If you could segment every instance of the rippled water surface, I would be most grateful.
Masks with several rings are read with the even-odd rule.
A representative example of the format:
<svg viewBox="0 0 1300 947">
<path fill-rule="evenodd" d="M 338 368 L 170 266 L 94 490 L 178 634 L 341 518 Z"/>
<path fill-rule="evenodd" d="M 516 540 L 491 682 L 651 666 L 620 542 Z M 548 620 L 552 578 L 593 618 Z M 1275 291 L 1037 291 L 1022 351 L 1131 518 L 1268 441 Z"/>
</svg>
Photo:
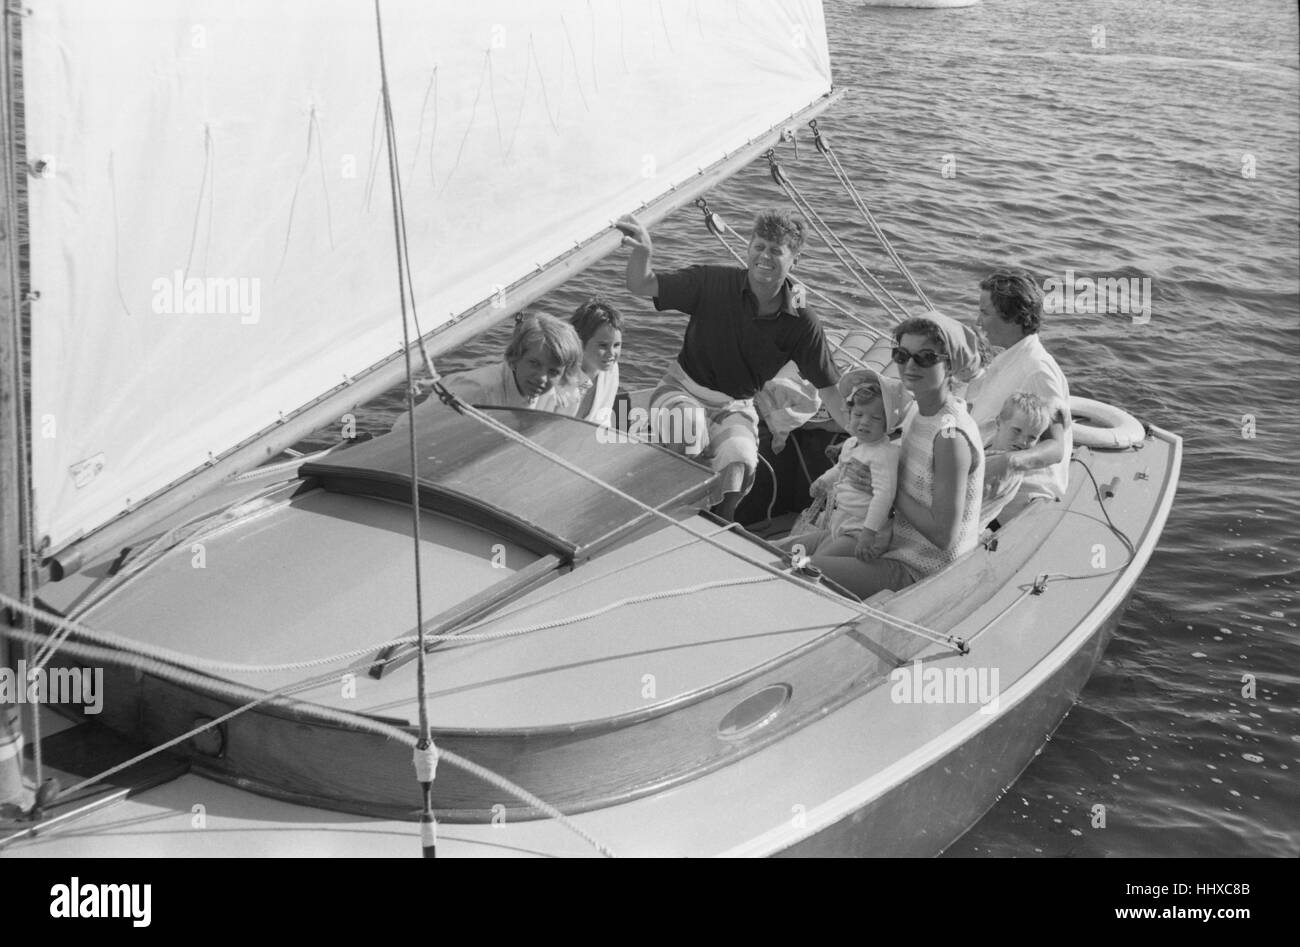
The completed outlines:
<svg viewBox="0 0 1300 947">
<path fill-rule="evenodd" d="M 1296 855 L 1300 848 L 1300 650 L 1297 646 L 1297 405 L 1300 395 L 1300 97 L 1297 9 L 1293 0 L 1062 0 L 987 0 L 975 7 L 943 11 L 880 9 L 827 0 L 836 83 L 852 90 L 821 122 L 847 169 L 936 305 L 959 318 L 974 318 L 980 277 L 995 265 L 1015 263 L 1039 273 L 1150 277 L 1155 291 L 1150 323 L 1139 326 L 1123 315 L 1052 316 L 1042 334 L 1080 394 L 1113 401 L 1186 439 L 1182 483 L 1167 527 L 1109 650 L 1070 715 L 1022 778 L 950 852 L 955 855 Z M 679 346 L 684 320 L 653 314 L 622 293 L 620 256 L 543 302 L 541 308 L 562 313 L 591 291 L 608 293 L 631 312 L 622 379 L 632 388 L 653 382 Z M 867 233 L 815 152 L 804 147 L 787 171 L 855 249 L 873 259 Z M 682 211 L 654 232 L 662 265 L 724 259 L 693 211 Z M 763 169 L 755 166 L 709 196 L 716 208 L 739 224 L 755 206 L 784 200 Z M 868 315 L 871 306 L 823 248 L 813 245 L 799 263 L 802 277 Z M 445 361 L 444 371 L 495 358 L 507 337 L 502 329 Z M 365 420 L 378 429 L 397 409 L 391 398 Z M 1106 826 L 1094 829 L 1091 814 L 1098 803 L 1106 807 Z M 1246 674 L 1255 678 L 1255 696 L 1242 696 Z"/>
</svg>

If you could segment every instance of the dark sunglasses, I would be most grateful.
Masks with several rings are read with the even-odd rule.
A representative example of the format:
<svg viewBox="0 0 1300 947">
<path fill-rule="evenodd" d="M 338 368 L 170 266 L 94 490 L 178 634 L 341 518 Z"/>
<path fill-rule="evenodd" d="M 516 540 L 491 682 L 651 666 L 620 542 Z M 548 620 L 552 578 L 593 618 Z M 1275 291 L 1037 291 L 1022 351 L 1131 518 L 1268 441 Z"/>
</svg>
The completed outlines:
<svg viewBox="0 0 1300 947">
<path fill-rule="evenodd" d="M 900 366 L 906 366 L 909 360 L 914 360 L 919 368 L 930 368 L 942 360 L 946 360 L 948 356 L 940 354 L 928 349 L 913 353 L 900 346 L 894 346 L 891 353 L 892 361 Z"/>
</svg>

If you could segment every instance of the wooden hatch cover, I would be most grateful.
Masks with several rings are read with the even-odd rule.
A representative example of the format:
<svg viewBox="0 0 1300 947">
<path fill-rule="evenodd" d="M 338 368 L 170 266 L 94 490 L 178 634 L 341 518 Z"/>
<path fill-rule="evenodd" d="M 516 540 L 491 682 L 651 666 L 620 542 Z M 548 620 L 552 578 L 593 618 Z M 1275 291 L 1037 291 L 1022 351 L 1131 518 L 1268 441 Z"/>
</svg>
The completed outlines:
<svg viewBox="0 0 1300 947">
<path fill-rule="evenodd" d="M 478 524 L 539 553 L 553 552 L 569 560 L 587 558 L 648 518 L 641 508 L 479 422 L 448 408 L 424 414 L 416 427 L 421 507 Z M 643 502 L 663 511 L 708 505 L 713 471 L 656 445 L 622 439 L 617 433 L 571 417 L 527 409 L 481 408 L 496 419 L 579 468 Z M 299 474 L 330 491 L 408 500 L 410 496 L 409 439 L 401 433 L 381 436 L 303 466 Z"/>
</svg>

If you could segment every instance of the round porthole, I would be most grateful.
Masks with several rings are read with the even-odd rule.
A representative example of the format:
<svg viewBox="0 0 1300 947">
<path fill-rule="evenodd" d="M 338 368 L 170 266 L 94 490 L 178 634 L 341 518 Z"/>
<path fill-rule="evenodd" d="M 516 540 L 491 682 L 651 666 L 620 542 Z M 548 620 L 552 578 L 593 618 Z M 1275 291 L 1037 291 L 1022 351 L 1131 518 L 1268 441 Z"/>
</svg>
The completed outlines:
<svg viewBox="0 0 1300 947">
<path fill-rule="evenodd" d="M 193 750 L 200 754 L 215 758 L 220 758 L 224 757 L 226 737 L 224 723 L 214 727 L 210 727 L 195 734 L 188 741 Z M 202 716 L 194 717 L 193 727 L 197 727 L 211 722 L 213 718 Z"/>
<path fill-rule="evenodd" d="M 734 739 L 748 735 L 769 723 L 780 711 L 788 701 L 792 693 L 792 688 L 784 683 L 767 686 L 747 697 L 729 711 L 722 719 L 718 728 L 719 736 L 728 739 Z"/>
</svg>

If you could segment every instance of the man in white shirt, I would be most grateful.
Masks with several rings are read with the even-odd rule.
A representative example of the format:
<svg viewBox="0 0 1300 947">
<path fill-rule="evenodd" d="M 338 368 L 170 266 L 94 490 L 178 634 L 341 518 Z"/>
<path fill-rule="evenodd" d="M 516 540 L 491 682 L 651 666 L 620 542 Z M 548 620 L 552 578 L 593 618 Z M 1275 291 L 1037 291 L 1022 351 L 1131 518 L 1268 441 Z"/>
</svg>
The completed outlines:
<svg viewBox="0 0 1300 947">
<path fill-rule="evenodd" d="M 985 483 L 999 481 L 1009 473 L 1024 472 L 1021 489 L 999 517 L 1004 523 L 1034 499 L 1062 499 L 1068 486 L 1072 441 L 1068 383 L 1058 364 L 1043 346 L 1038 334 L 1043 312 L 1043 293 L 1031 275 L 1021 270 L 1001 270 L 982 280 L 978 326 L 995 353 L 994 359 L 966 390 L 968 408 L 986 444 L 993 435 L 1002 405 L 1015 391 L 1027 391 L 1047 402 L 1053 420 L 1040 441 L 1032 447 L 986 458 Z"/>
</svg>

